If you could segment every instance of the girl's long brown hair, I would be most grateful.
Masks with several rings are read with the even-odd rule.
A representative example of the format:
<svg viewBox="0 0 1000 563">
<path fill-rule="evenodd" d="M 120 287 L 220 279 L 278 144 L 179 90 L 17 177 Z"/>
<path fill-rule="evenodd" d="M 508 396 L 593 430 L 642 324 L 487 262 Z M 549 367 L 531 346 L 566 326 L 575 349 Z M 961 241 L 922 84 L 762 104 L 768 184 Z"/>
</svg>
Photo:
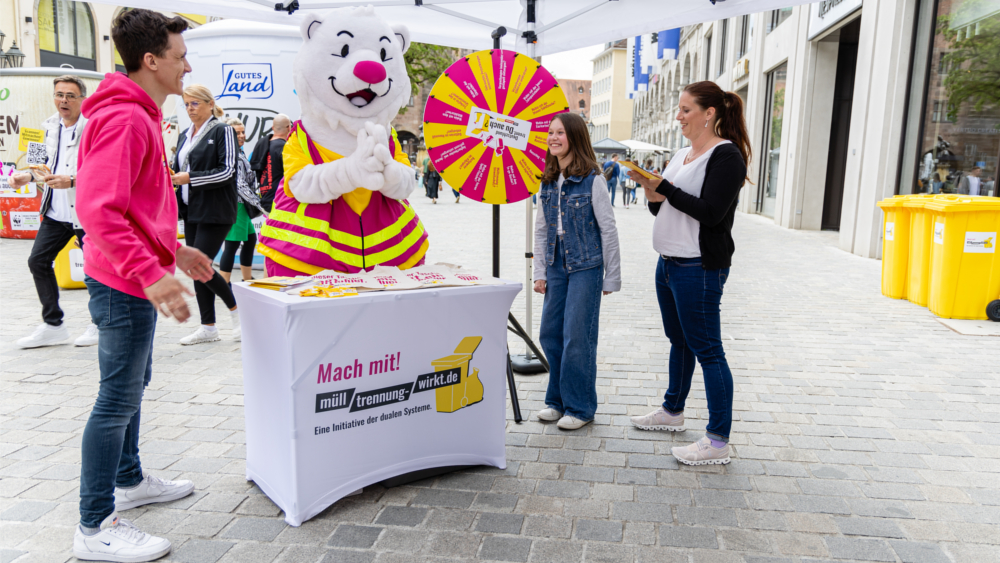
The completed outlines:
<svg viewBox="0 0 1000 563">
<path fill-rule="evenodd" d="M 749 171 L 752 154 L 751 145 L 746 125 L 742 100 L 736 93 L 724 91 L 713 81 L 701 81 L 690 84 L 684 88 L 694 99 L 698 106 L 706 110 L 711 107 L 716 109 L 716 115 L 715 134 L 719 137 L 730 141 L 736 145 L 740 152 Z"/>
<path fill-rule="evenodd" d="M 553 118 L 553 121 L 559 120 L 565 128 L 570 154 L 572 158 L 570 164 L 564 172 L 565 177 L 574 176 L 587 177 L 592 173 L 600 170 L 590 139 L 585 121 L 579 115 L 572 113 L 562 113 Z M 540 180 L 543 184 L 557 182 L 560 172 L 558 159 L 547 150 L 544 170 Z"/>
</svg>

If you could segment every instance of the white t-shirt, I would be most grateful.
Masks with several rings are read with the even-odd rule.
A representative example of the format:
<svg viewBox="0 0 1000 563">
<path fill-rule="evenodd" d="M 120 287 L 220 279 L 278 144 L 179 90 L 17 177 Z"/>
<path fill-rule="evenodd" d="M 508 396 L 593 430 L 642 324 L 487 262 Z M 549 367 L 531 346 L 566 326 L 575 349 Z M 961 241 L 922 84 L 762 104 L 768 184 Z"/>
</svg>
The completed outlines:
<svg viewBox="0 0 1000 563">
<path fill-rule="evenodd" d="M 702 256 L 699 242 L 700 226 L 699 221 L 687 214 L 674 208 L 668 201 L 664 201 L 655 217 L 653 229 L 653 247 L 659 255 L 680 258 L 695 258 Z M 705 178 L 707 164 L 716 147 L 729 142 L 725 139 L 688 164 L 684 164 L 685 159 L 692 149 L 688 147 L 679 150 L 671 159 L 664 171 L 662 177 L 681 190 L 696 197 L 700 197 Z"/>
<path fill-rule="evenodd" d="M 52 173 L 56 175 L 70 175 L 76 172 L 70 169 L 68 163 L 69 159 L 68 155 L 70 146 L 75 136 L 76 124 L 70 127 L 60 124 L 59 136 L 59 147 L 57 155 L 57 161 Z M 45 216 L 56 221 L 71 223 L 73 220 L 67 190 L 63 189 L 52 189 L 50 207 Z"/>
<path fill-rule="evenodd" d="M 979 177 L 968 175 L 969 189 L 969 195 L 974 196 L 980 195 L 981 180 Z"/>
</svg>

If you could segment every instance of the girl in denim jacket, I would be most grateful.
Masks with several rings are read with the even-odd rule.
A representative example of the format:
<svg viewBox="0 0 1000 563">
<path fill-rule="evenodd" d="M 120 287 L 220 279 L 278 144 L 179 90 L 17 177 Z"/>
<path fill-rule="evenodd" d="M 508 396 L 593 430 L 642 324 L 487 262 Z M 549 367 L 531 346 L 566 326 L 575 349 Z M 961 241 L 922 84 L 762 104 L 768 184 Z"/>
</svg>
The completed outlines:
<svg viewBox="0 0 1000 563">
<path fill-rule="evenodd" d="M 621 289 L 619 242 L 607 184 L 594 155 L 585 122 L 577 114 L 565 113 L 554 118 L 549 129 L 546 162 L 539 194 L 540 208 L 536 219 L 534 254 L 535 281 L 534 292 L 545 294 L 539 339 L 550 366 L 549 380 L 545 400 L 547 407 L 536 414 L 540 421 L 557 421 L 559 429 L 570 430 L 580 428 L 593 420 L 597 406 L 596 382 L 597 370 L 596 358 L 601 297 Z"/>
</svg>

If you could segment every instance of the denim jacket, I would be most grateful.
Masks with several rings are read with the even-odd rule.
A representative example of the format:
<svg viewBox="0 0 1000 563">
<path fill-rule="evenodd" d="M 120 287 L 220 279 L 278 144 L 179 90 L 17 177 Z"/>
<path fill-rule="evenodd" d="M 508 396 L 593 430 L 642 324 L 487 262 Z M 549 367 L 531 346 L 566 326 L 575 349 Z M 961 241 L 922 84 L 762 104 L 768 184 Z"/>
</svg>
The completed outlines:
<svg viewBox="0 0 1000 563">
<path fill-rule="evenodd" d="M 564 233 L 562 237 L 562 249 L 566 254 L 565 260 L 568 271 L 579 271 L 602 266 L 603 261 L 601 232 L 596 220 L 592 204 L 592 187 L 596 174 L 592 174 L 587 177 L 572 176 L 564 180 L 561 190 L 557 192 L 557 183 L 543 184 L 539 193 L 541 205 L 547 225 L 545 260 L 546 265 L 552 265 L 557 240 L 557 214 L 562 213 L 562 225 Z"/>
</svg>

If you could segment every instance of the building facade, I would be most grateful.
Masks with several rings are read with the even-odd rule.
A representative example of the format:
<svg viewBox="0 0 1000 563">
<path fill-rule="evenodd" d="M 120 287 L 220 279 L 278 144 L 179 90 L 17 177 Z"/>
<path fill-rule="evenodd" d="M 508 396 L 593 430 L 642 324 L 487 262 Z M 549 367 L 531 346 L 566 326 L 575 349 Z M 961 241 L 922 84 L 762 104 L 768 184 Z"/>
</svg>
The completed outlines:
<svg viewBox="0 0 1000 563">
<path fill-rule="evenodd" d="M 592 81 L 588 80 L 562 79 L 557 79 L 559 85 L 567 99 L 569 111 L 580 115 L 585 121 L 589 121 L 591 113 L 591 95 Z"/>
<path fill-rule="evenodd" d="M 1000 42 L 1000 4 L 992 0 L 828 0 L 683 28 L 676 60 L 664 57 L 649 65 L 649 89 L 635 96 L 633 133 L 637 139 L 677 149 L 687 145 L 676 124 L 677 100 L 686 83 L 710 79 L 742 98 L 753 149 L 749 177 L 739 201 L 740 211 L 763 214 L 785 228 L 840 231 L 840 247 L 861 257 L 881 257 L 882 215 L 875 202 L 896 194 L 955 191 L 963 176 L 978 175 L 983 195 L 994 190 L 1000 149 L 1000 88 L 996 88 L 995 73 Z"/>
<path fill-rule="evenodd" d="M 591 122 L 594 126 L 590 136 L 595 142 L 605 138 L 610 138 L 619 141 L 630 139 L 632 132 L 632 110 L 633 102 L 626 93 L 626 79 L 629 73 L 629 62 L 627 54 L 627 40 L 605 43 L 605 49 L 593 59 L 593 68 L 591 102 L 593 106 L 591 112 Z"/>
<path fill-rule="evenodd" d="M 9 48 L 15 41 L 19 49 L 25 53 L 23 67 L 63 67 L 107 73 L 122 69 L 120 60 L 111 39 L 112 20 L 125 8 L 118 6 L 69 0 L 2 0 L 3 9 L 0 9 L 0 29 L 8 34 L 4 49 Z M 162 12 L 170 16 L 181 15 L 194 27 L 216 19 L 192 14 L 178 14 L 171 12 Z"/>
</svg>

